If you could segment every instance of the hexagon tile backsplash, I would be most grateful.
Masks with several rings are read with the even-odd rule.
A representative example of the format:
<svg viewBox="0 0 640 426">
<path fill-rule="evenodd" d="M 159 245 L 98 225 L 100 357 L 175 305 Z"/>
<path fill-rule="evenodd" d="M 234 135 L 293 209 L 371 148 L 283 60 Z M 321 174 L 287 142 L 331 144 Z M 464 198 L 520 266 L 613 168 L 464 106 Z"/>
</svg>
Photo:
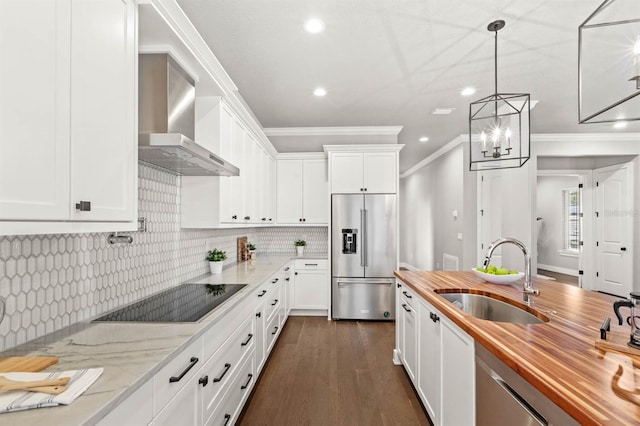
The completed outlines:
<svg viewBox="0 0 640 426">
<path fill-rule="evenodd" d="M 294 240 L 303 238 L 308 242 L 307 253 L 327 254 L 327 227 L 295 228 L 288 227 L 211 230 L 180 230 L 180 177 L 158 168 L 141 163 L 139 167 L 139 216 L 147 218 L 147 233 L 130 233 L 134 239 L 133 244 L 111 245 L 107 243 L 107 234 L 73 234 L 0 237 L 0 296 L 6 299 L 5 319 L 0 324 L 0 350 L 7 349 L 81 321 L 90 319 L 106 311 L 141 298 L 208 272 L 208 265 L 204 259 L 207 245 L 227 251 L 228 263 L 236 262 L 236 238 L 246 236 L 257 245 L 259 252 L 295 254 Z"/>
</svg>

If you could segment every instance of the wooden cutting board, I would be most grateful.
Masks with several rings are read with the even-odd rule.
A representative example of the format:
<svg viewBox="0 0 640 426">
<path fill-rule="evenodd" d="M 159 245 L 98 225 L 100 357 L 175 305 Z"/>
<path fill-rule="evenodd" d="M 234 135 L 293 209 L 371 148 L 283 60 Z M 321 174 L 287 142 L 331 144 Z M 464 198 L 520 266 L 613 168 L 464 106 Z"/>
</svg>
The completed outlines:
<svg viewBox="0 0 640 426">
<path fill-rule="evenodd" d="M 0 357 L 0 372 L 36 372 L 41 371 L 58 362 L 58 358 L 54 357 L 32 357 L 26 356 L 24 357 Z"/>
</svg>

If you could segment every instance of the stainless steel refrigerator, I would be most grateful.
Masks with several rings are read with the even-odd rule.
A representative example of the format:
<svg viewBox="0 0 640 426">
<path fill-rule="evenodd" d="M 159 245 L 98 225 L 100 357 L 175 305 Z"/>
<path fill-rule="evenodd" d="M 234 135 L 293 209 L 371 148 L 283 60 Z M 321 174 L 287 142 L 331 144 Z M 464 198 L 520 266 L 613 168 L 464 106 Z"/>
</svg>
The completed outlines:
<svg viewBox="0 0 640 426">
<path fill-rule="evenodd" d="M 394 271 L 397 267 L 397 238 L 396 233 L 397 207 L 395 194 L 332 194 L 332 319 L 395 320 L 395 308 Z"/>
</svg>

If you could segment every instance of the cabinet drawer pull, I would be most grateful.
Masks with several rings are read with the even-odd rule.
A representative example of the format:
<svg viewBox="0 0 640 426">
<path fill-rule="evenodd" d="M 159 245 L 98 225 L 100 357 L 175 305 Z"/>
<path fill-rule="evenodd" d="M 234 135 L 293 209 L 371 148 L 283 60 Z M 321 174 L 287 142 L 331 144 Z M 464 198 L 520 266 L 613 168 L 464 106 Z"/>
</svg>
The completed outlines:
<svg viewBox="0 0 640 426">
<path fill-rule="evenodd" d="M 290 267 L 287 267 L 283 270 L 286 272 L 290 270 Z"/>
<path fill-rule="evenodd" d="M 254 374 L 248 374 L 248 379 L 245 385 L 241 386 L 241 390 L 243 390 L 247 388 L 252 379 L 253 375 Z"/>
<path fill-rule="evenodd" d="M 203 376 L 205 377 L 200 378 L 198 383 L 202 385 L 205 388 L 208 383 L 208 376 Z"/>
<path fill-rule="evenodd" d="M 403 291 L 402 293 L 409 299 L 413 298 L 412 297 L 412 296 L 407 293 L 407 291 Z"/>
<path fill-rule="evenodd" d="M 397 288 L 401 288 L 401 284 L 399 283 L 397 283 Z"/>
<path fill-rule="evenodd" d="M 259 318 L 261 318 L 261 312 L 257 312 L 259 313 L 256 313 L 256 317 Z"/>
<path fill-rule="evenodd" d="M 262 290 L 262 292 L 257 296 L 259 297 L 263 297 L 267 292 L 267 290 Z"/>
<path fill-rule="evenodd" d="M 79 202 L 75 204 L 75 209 L 81 211 L 91 211 L 91 202 L 87 201 L 79 201 Z"/>
<path fill-rule="evenodd" d="M 288 278 L 285 278 L 285 281 L 290 281 L 290 277 L 286 277 Z"/>
<path fill-rule="evenodd" d="M 245 220 L 249 220 L 252 218 L 249 216 L 245 216 L 244 218 Z"/>
<path fill-rule="evenodd" d="M 261 218 L 261 221 L 265 221 L 268 219 L 264 218 Z"/>
<path fill-rule="evenodd" d="M 272 282 L 274 284 L 278 282 L 279 280 L 279 278 L 275 278 Z"/>
<path fill-rule="evenodd" d="M 274 299 L 274 301 L 271 305 L 271 306 L 275 306 L 278 302 L 278 299 Z"/>
<path fill-rule="evenodd" d="M 276 334 L 278 330 L 278 326 L 277 325 L 274 329 L 274 330 L 275 331 L 270 334 L 274 335 Z"/>
<path fill-rule="evenodd" d="M 237 218 L 237 215 L 233 215 L 232 218 L 234 220 L 238 219 Z"/>
<path fill-rule="evenodd" d="M 430 312 L 430 318 L 434 323 L 438 321 L 440 320 L 438 319 L 440 319 L 438 315 L 432 312 Z"/>
<path fill-rule="evenodd" d="M 170 377 L 169 382 L 171 383 L 178 382 L 188 373 L 190 369 L 192 369 L 199 360 L 197 357 L 191 357 L 189 366 L 178 376 L 174 376 Z"/>
<path fill-rule="evenodd" d="M 253 334 L 248 334 L 248 337 L 246 341 L 241 343 L 241 346 L 247 346 L 253 337 Z"/>
<path fill-rule="evenodd" d="M 305 263 L 305 266 L 318 266 L 318 264 L 316 263 Z"/>
<path fill-rule="evenodd" d="M 220 382 L 229 370 L 231 368 L 231 364 L 227 363 L 224 366 L 225 368 L 221 375 L 218 377 L 213 379 L 213 382 L 218 383 L 216 382 Z"/>
<path fill-rule="evenodd" d="M 411 312 L 411 309 L 407 308 L 407 305 L 405 304 L 400 305 L 403 307 L 405 311 L 410 312 Z"/>
<path fill-rule="evenodd" d="M 226 414 L 224 415 L 225 423 L 224 421 L 223 426 L 227 426 L 231 418 L 231 415 L 230 414 Z"/>
</svg>

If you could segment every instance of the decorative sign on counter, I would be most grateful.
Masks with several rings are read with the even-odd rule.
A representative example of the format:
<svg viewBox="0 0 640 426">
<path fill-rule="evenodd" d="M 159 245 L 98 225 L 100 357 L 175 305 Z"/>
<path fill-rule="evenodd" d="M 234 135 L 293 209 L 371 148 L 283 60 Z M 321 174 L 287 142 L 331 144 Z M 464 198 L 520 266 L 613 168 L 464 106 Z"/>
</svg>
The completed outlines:
<svg viewBox="0 0 640 426">
<path fill-rule="evenodd" d="M 248 260 L 249 256 L 248 245 L 248 238 L 245 236 L 237 238 L 237 262 L 239 263 Z"/>
</svg>

